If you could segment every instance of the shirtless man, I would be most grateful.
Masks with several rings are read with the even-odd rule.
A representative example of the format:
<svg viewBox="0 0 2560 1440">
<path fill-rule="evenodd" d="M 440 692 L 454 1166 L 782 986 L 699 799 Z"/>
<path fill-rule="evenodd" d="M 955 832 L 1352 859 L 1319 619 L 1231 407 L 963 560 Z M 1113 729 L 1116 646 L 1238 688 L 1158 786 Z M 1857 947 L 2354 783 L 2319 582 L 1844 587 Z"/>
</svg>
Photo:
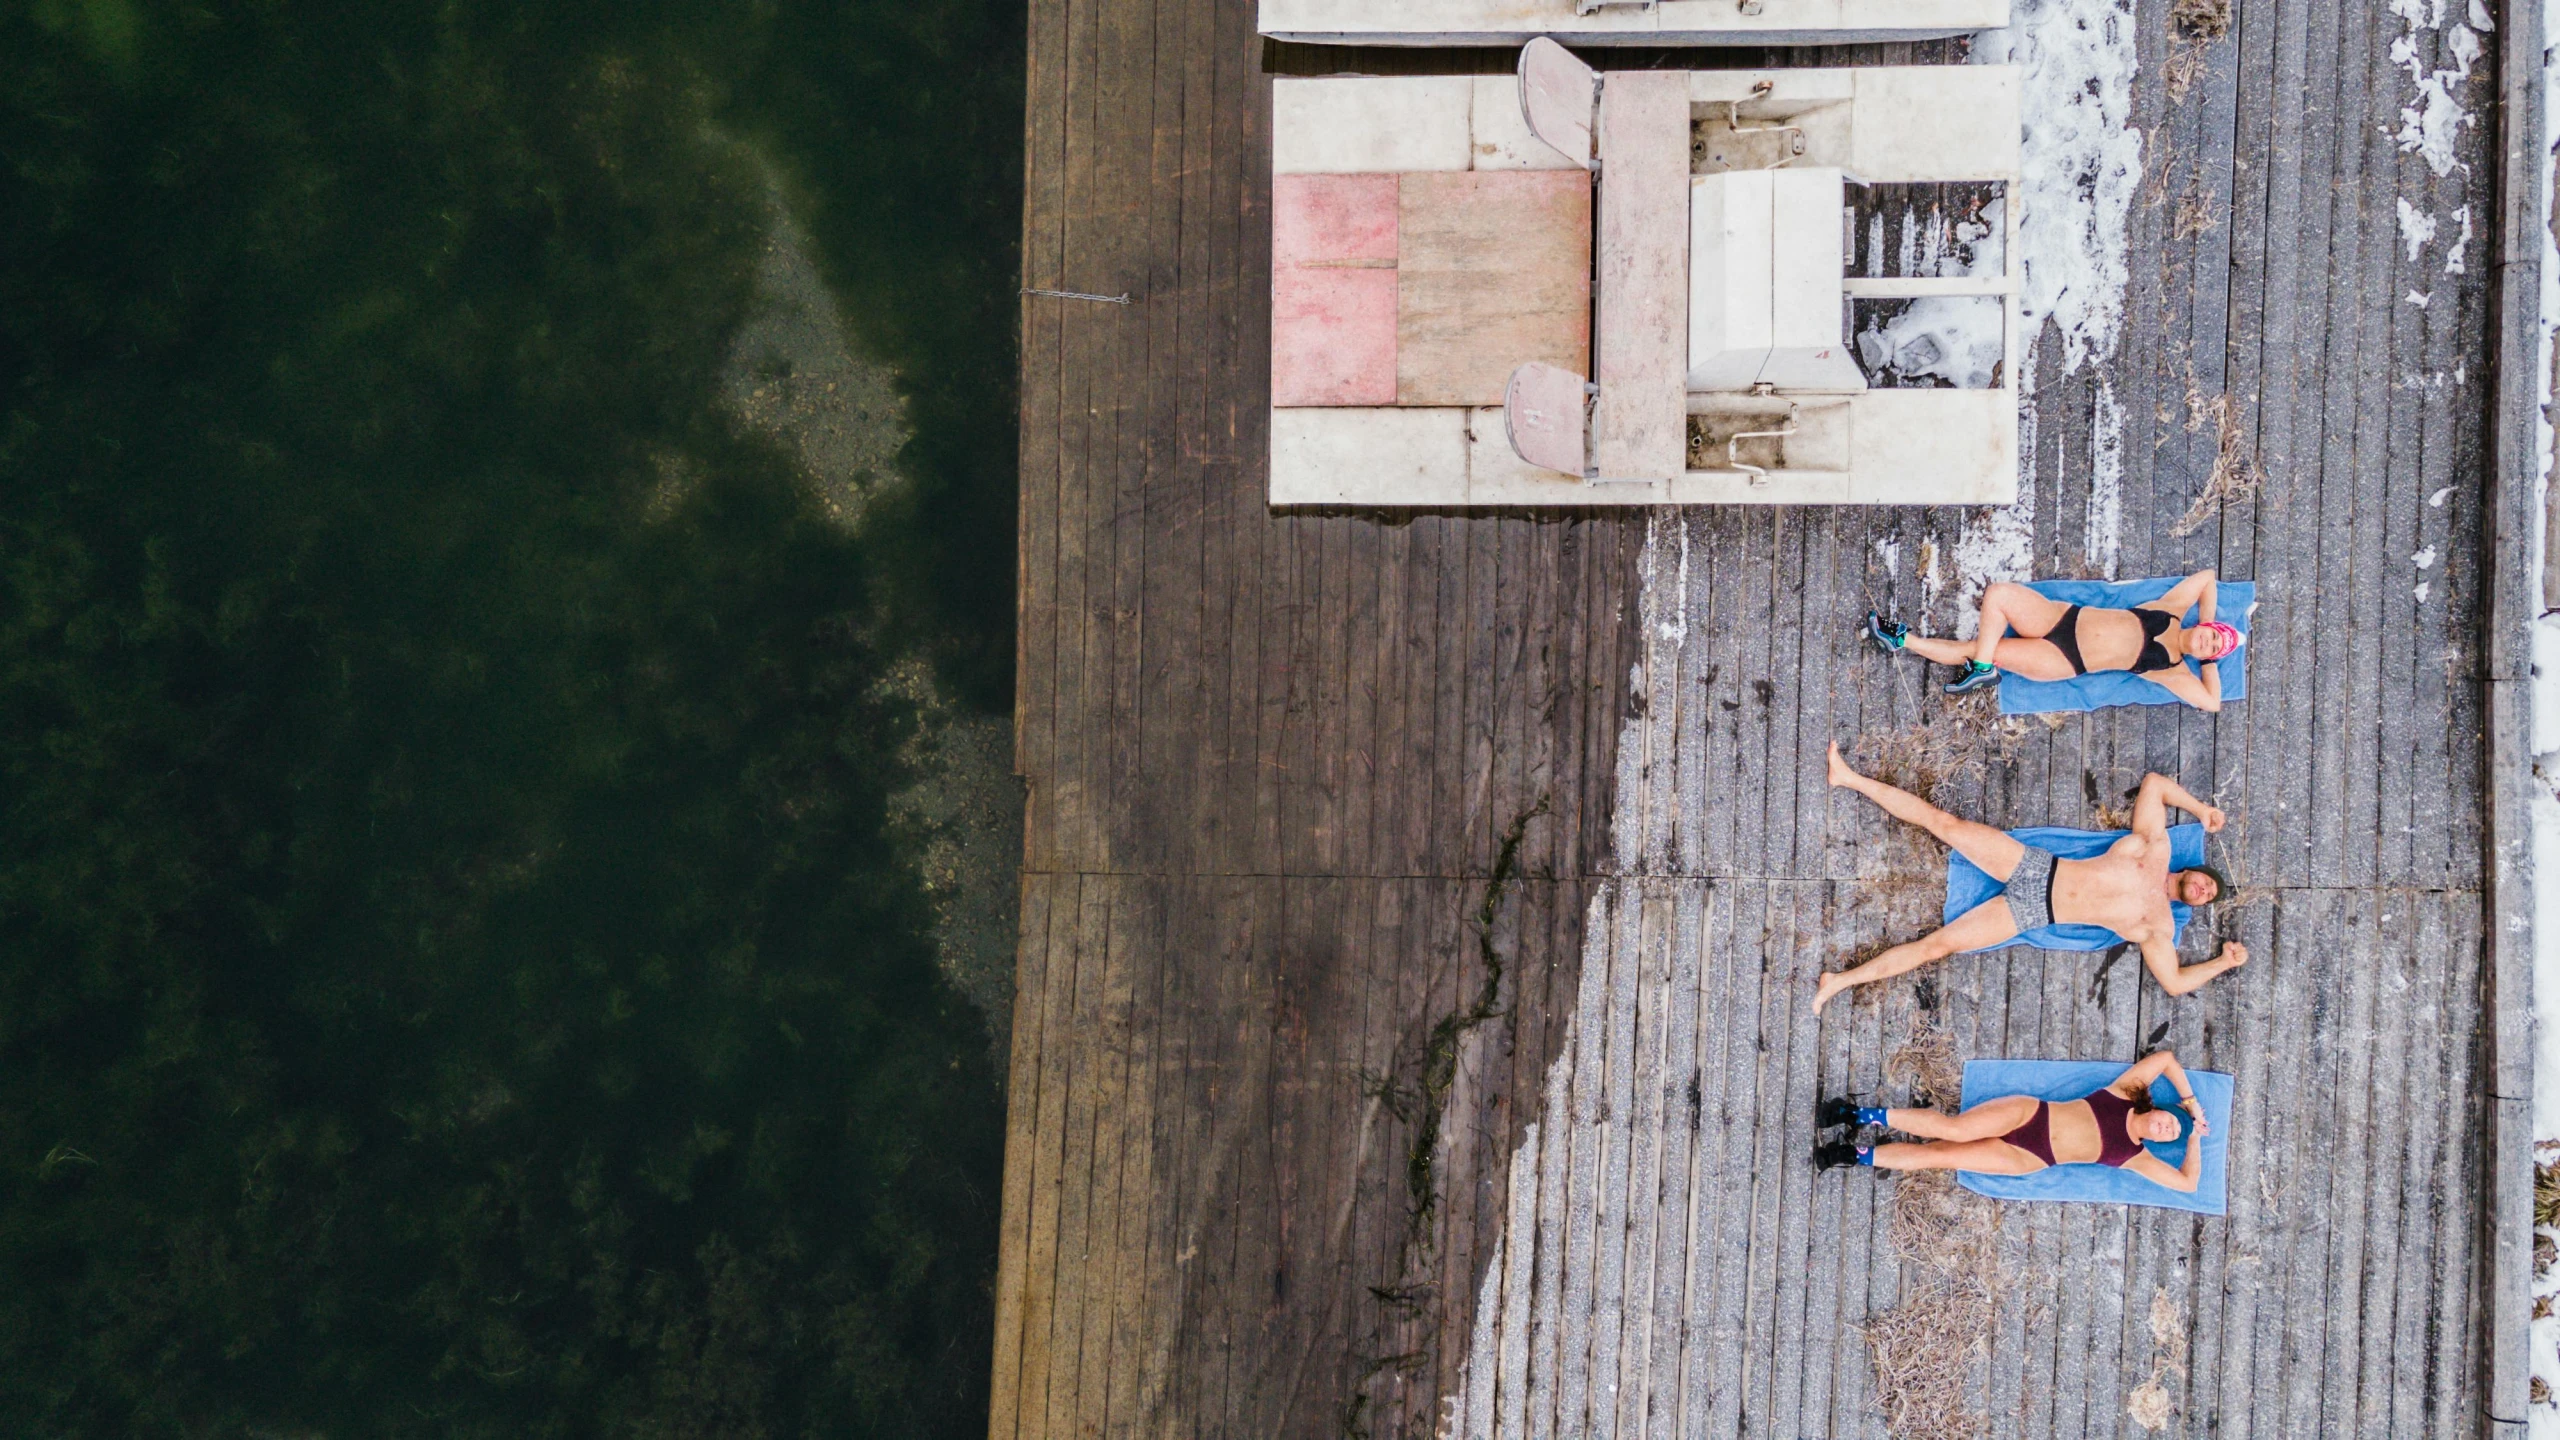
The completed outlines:
<svg viewBox="0 0 2560 1440">
<path fill-rule="evenodd" d="M 1956 953 L 1990 947 L 2053 923 L 2097 925 L 2138 946 L 2146 966 L 2170 996 L 2182 996 L 2247 961 L 2246 949 L 2228 940 L 2214 960 L 2183 967 L 2176 952 L 2171 899 L 2199 908 L 2222 898 L 2227 886 L 2210 868 L 2170 871 L 2167 809 L 2172 803 L 2198 816 L 2208 833 L 2220 832 L 2226 820 L 2222 810 L 2198 800 L 2175 781 L 2157 773 L 2145 776 L 2136 799 L 2129 833 L 2096 858 L 2071 861 L 2026 844 L 1991 826 L 1958 818 L 1908 792 L 1860 774 L 1846 764 L 1835 742 L 1828 751 L 1829 783 L 1864 795 L 1898 819 L 1921 826 L 2007 888 L 1922 939 L 1894 946 L 1857 967 L 1820 976 L 1814 1006 L 1816 1012 L 1845 989 L 1886 979 Z"/>
</svg>

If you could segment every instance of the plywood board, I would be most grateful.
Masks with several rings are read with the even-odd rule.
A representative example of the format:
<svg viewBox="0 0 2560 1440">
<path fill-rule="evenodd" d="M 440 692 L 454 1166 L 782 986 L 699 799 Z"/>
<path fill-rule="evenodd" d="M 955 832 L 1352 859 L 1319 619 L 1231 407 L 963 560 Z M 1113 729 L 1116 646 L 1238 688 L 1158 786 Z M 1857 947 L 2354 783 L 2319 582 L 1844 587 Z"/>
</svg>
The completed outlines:
<svg viewBox="0 0 2560 1440">
<path fill-rule="evenodd" d="M 1524 361 L 1542 361 L 1583 375 L 1589 371 L 1591 188 L 1586 172 L 1576 169 L 1410 174 L 1399 177 L 1395 404 L 1428 406 L 1498 404 L 1511 371 Z"/>
</svg>

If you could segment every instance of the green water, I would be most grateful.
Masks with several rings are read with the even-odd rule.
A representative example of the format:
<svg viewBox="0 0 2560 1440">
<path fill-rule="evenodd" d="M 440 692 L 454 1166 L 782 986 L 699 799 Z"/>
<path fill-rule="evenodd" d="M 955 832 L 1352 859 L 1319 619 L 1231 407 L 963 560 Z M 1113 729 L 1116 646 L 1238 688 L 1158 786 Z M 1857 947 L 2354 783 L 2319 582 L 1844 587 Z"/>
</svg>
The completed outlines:
<svg viewBox="0 0 2560 1440">
<path fill-rule="evenodd" d="M 1009 704 L 1021 13 L 1000 0 L 662 0 L 409 4 L 0 0 L 0 1433 L 55 1436 L 931 1436 L 982 1431 L 1002 1117 L 985 1021 L 936 964 L 955 888 L 932 889 L 919 758 Z M 787 427 L 755 423 L 742 387 L 795 381 L 771 354 L 742 380 L 740 337 L 764 308 L 786 215 L 795 259 L 895 411 L 835 416 L 846 474 L 831 492 Z"/>
</svg>

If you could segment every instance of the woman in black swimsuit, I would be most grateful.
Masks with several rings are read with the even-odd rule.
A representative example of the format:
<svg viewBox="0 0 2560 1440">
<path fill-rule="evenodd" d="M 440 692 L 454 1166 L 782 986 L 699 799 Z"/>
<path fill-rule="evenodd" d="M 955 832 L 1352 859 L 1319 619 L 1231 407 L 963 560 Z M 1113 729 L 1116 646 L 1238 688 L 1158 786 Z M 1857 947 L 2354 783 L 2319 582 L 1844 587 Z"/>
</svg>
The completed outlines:
<svg viewBox="0 0 2560 1440">
<path fill-rule="evenodd" d="M 2049 599 L 2022 585 L 1996 582 L 1985 591 L 1977 638 L 1970 642 L 1920 636 L 1871 612 L 1866 623 L 1869 637 L 1891 654 L 1909 650 L 1937 663 L 1961 666 L 1965 672 L 1946 687 L 1953 694 L 1992 683 L 2001 670 L 2035 680 L 2063 680 L 2094 671 L 2122 670 L 2147 676 L 2199 710 L 2218 711 L 2222 700 L 2218 663 L 2243 643 L 2236 629 L 2215 619 L 2216 576 L 2209 568 L 2188 577 L 2158 599 L 2131 610 L 2083 607 Z M 2180 622 L 2190 607 L 2197 609 L 2200 623 L 2187 627 Z M 2201 662 L 2201 677 L 2184 663 L 2190 658 Z"/>
<path fill-rule="evenodd" d="M 1874 1123 L 1924 1138 L 1918 1142 L 1887 1142 L 1868 1148 L 1839 1143 L 1818 1146 L 1814 1157 L 1822 1169 L 1854 1164 L 1894 1170 L 1951 1169 L 1998 1175 L 2024 1175 L 2058 1164 L 2097 1163 L 2126 1169 L 2175 1191 L 2193 1193 L 2201 1172 L 2202 1145 L 2188 1144 L 2182 1168 L 2174 1169 L 2144 1150 L 2145 1142 L 2175 1143 L 2190 1128 L 2199 1139 L 2210 1131 L 2187 1076 L 2172 1052 L 2163 1049 L 2136 1063 L 2108 1086 L 2076 1101 L 2048 1102 L 2024 1095 L 1986 1100 L 1952 1117 L 1932 1109 L 1863 1110 L 1841 1100 L 1826 1101 L 1818 1118 L 1826 1125 Z M 2176 1088 L 2185 1114 L 2152 1107 L 2151 1084 L 2165 1074 Z"/>
</svg>

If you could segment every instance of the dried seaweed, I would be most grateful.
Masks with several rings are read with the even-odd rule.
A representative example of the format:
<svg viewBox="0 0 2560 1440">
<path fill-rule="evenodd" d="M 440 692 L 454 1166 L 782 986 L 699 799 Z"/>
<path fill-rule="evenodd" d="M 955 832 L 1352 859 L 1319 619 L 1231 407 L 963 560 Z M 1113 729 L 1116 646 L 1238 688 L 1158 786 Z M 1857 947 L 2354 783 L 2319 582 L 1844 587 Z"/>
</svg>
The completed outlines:
<svg viewBox="0 0 2560 1440">
<path fill-rule="evenodd" d="M 2187 429 L 2192 433 L 2210 422 L 2217 433 L 2216 459 L 2202 491 L 2168 531 L 2174 537 L 2182 538 L 2202 527 L 2222 504 L 2246 499 L 2257 492 L 2264 476 L 2243 436 L 2232 399 L 2227 393 L 2208 400 L 2192 388 L 2187 397 L 2188 416 Z"/>
<path fill-rule="evenodd" d="M 2147 1322 L 2154 1348 L 2150 1376 L 2127 1396 L 2127 1415 L 2144 1430 L 2166 1430 L 2178 1408 L 2167 1383 L 2171 1376 L 2186 1377 L 2188 1344 L 2185 1317 L 2165 1288 L 2155 1290 Z"/>
<path fill-rule="evenodd" d="M 1911 1039 L 1887 1057 L 1883 1069 L 1888 1082 L 1907 1085 L 1914 1106 L 1931 1106 L 1953 1114 L 1961 1102 L 1962 1074 L 1951 1035 L 1940 1027 L 1924 1023 L 1917 1027 Z"/>
<path fill-rule="evenodd" d="M 1880 735 L 1862 737 L 1846 748 L 1850 760 L 1864 773 L 1937 804 L 1938 788 L 1952 781 L 1980 778 L 1986 761 L 2006 762 L 2016 757 L 2027 734 L 2022 718 L 2001 716 L 1991 696 L 1949 696 L 1935 721 Z"/>
<path fill-rule="evenodd" d="M 2174 33 L 2181 39 L 2204 41 L 2218 40 L 2228 33 L 2232 13 L 2230 0 L 2172 0 L 2170 18 Z"/>
<path fill-rule="evenodd" d="M 1987 1356 L 1990 1338 L 2009 1278 L 1999 1253 L 1999 1211 L 1993 1203 L 1958 1187 L 1949 1171 L 1921 1171 L 1896 1176 L 1887 1239 L 1902 1258 L 1903 1303 L 1863 1323 L 1878 1400 L 1890 1434 L 1912 1440 L 1974 1440 L 1988 1431 L 1988 1416 L 1971 1406 L 1970 1381 L 1975 1364 Z"/>
</svg>

